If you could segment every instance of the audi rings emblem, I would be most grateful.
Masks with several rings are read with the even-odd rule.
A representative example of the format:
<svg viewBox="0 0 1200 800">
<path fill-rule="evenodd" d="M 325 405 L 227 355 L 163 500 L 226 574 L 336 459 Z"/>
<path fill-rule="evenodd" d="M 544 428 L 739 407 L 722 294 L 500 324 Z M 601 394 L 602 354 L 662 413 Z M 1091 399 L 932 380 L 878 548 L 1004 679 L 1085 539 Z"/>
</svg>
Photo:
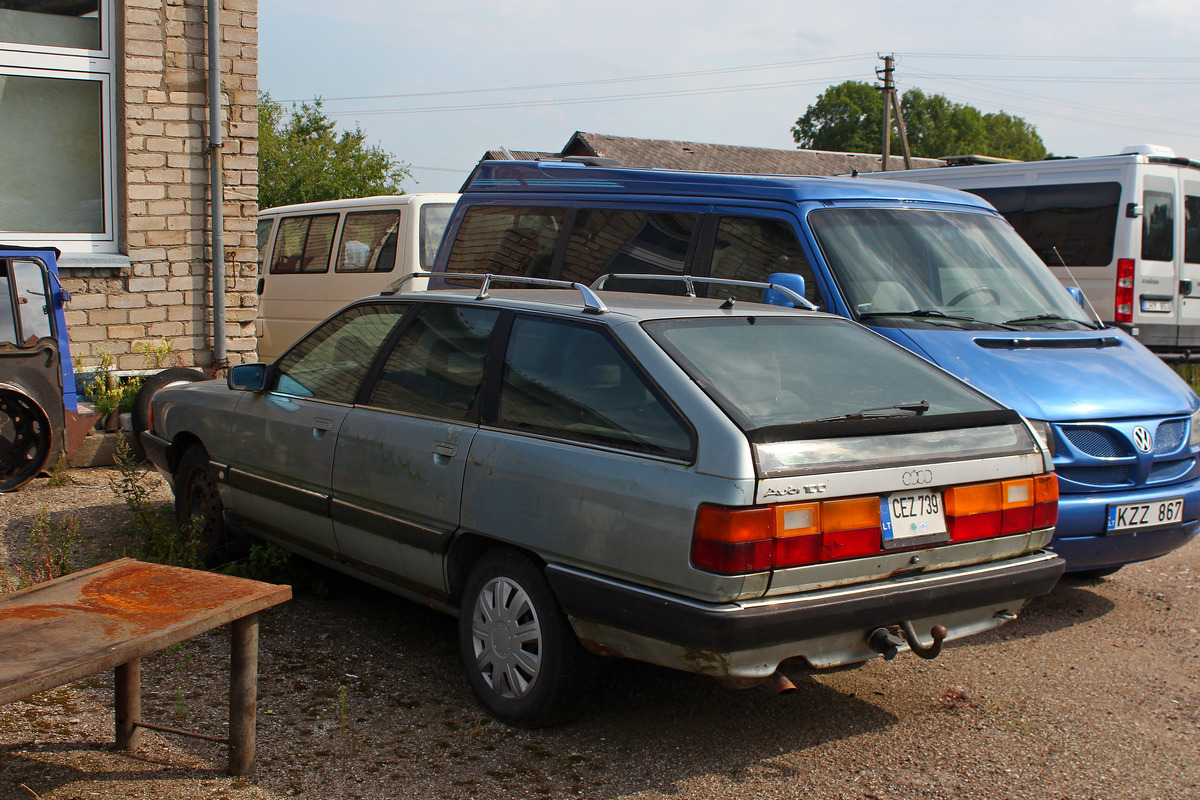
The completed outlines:
<svg viewBox="0 0 1200 800">
<path fill-rule="evenodd" d="M 910 470 L 902 473 L 902 481 L 905 486 L 915 486 L 931 484 L 933 481 L 933 473 L 929 470 Z"/>
<path fill-rule="evenodd" d="M 1143 453 L 1149 453 L 1153 446 L 1153 439 L 1149 430 L 1145 427 L 1139 425 L 1134 428 L 1132 434 L 1133 441 L 1137 449 Z"/>
</svg>

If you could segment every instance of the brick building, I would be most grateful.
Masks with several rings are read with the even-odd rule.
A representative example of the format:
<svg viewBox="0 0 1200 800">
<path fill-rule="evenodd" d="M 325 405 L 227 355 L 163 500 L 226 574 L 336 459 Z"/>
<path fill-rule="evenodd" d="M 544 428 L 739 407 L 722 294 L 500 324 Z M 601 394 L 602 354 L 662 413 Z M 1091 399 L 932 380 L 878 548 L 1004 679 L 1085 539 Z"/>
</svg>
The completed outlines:
<svg viewBox="0 0 1200 800">
<path fill-rule="evenodd" d="M 251 359 L 255 348 L 257 168 L 257 0 L 17 0 L 0 8 L 0 243 L 59 247 L 60 273 L 72 296 L 66 316 L 76 365 L 94 363 L 101 350 L 114 354 L 120 370 L 136 370 L 146 365 L 134 348 L 141 341 L 167 339 L 183 365 L 209 367 L 223 359 L 236 363 Z M 213 293 L 214 218 L 217 222 L 216 252 L 224 252 L 224 298 Z M 214 72 L 219 74 L 219 123 L 210 124 L 216 108 L 210 107 Z M 214 158 L 220 161 L 219 182 L 209 171 Z M 219 54 L 219 70 L 212 70 L 210 54 Z M 213 339 L 223 320 L 226 335 Z M 210 48 L 214 20 L 217 48 Z M 213 208 L 214 191 L 224 202 Z"/>
</svg>

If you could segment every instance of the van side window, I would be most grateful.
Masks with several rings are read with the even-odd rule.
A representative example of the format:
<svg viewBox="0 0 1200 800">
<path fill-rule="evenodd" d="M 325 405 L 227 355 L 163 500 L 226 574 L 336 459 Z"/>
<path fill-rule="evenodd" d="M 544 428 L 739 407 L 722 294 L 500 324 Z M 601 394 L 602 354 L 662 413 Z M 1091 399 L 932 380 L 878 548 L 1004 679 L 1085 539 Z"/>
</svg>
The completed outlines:
<svg viewBox="0 0 1200 800">
<path fill-rule="evenodd" d="M 780 220 L 760 218 L 725 216 L 719 222 L 711 263 L 710 277 L 739 280 L 763 281 L 773 273 L 796 273 L 804 278 L 807 299 L 819 306 L 824 306 L 820 289 L 808 260 L 792 226 Z M 761 301 L 762 290 L 731 287 L 712 287 L 709 294 L 756 302 Z"/>
<path fill-rule="evenodd" d="M 1141 257 L 1145 260 L 1168 261 L 1173 260 L 1173 195 L 1169 192 L 1148 190 L 1143 193 L 1143 232 Z"/>
<path fill-rule="evenodd" d="M 1184 262 L 1189 263 L 1200 263 L 1200 197 L 1188 195 L 1185 199 L 1185 249 Z"/>
<path fill-rule="evenodd" d="M 258 259 L 259 275 L 262 275 L 264 271 L 264 263 L 267 253 L 267 247 L 274 222 L 274 218 L 264 218 L 258 220 L 256 230 L 256 236 L 258 252 Z"/>
<path fill-rule="evenodd" d="M 563 226 L 565 210 L 561 208 L 477 206 L 468 210 L 456 234 L 452 250 L 448 258 L 446 270 L 452 272 L 487 273 L 544 278 L 549 277 L 558 235 Z"/>
<path fill-rule="evenodd" d="M 322 273 L 328 271 L 334 233 L 337 225 L 338 214 L 330 214 L 282 218 L 277 236 L 271 273 Z"/>
<path fill-rule="evenodd" d="M 466 307 L 439 303 L 425 306 L 412 328 L 405 332 L 388 358 L 382 374 L 372 391 L 368 404 L 374 407 L 461 422 L 469 419 L 473 413 L 483 379 L 485 359 L 491 334 L 499 315 L 496 310 Z"/>
<path fill-rule="evenodd" d="M 375 211 L 347 213 L 344 224 L 335 268 L 335 272 L 391 272 L 395 265 L 397 241 L 401 215 L 398 210 Z"/>
<path fill-rule="evenodd" d="M 676 411 L 601 328 L 561 320 L 520 316 L 514 321 L 504 360 L 497 423 L 503 427 L 570 440 L 665 456 L 684 457 L 691 452 L 691 433 Z"/>
<path fill-rule="evenodd" d="M 1121 191 L 1121 185 L 1116 182 L 1091 182 L 1085 183 L 971 189 L 970 191 L 991 203 L 1005 218 L 1046 264 L 1058 267 L 1063 261 L 1068 267 L 1085 266 L 1107 266 L 1112 262 L 1114 250 Z"/>
<path fill-rule="evenodd" d="M 578 210 L 569 238 L 561 278 L 590 284 L 600 275 L 618 273 L 683 275 L 690 244 L 697 227 L 698 215 L 693 213 L 593 208 Z M 662 291 L 671 293 L 678 292 L 678 284 L 664 284 Z M 661 291 L 638 282 L 637 289 L 643 291 Z M 620 290 L 616 282 L 609 282 L 605 288 Z"/>
</svg>

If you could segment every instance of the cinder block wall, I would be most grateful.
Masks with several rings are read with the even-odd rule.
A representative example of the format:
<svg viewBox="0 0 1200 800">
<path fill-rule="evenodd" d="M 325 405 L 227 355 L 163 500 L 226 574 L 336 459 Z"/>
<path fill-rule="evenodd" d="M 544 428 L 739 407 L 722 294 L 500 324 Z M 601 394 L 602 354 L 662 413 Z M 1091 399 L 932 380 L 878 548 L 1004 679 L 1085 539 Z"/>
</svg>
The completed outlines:
<svg viewBox="0 0 1200 800">
<path fill-rule="evenodd" d="M 94 364 L 101 350 L 114 354 L 118 370 L 144 369 L 146 359 L 135 350 L 138 343 L 165 338 L 173 345 L 173 360 L 186 366 L 211 367 L 213 358 L 209 191 L 207 65 L 208 32 L 205 0 L 125 0 L 118 12 L 117 138 L 118 200 L 121 252 L 129 256 L 130 268 L 64 268 L 63 279 L 72 296 L 66 315 L 76 366 Z M 226 255 L 226 345 L 230 364 L 254 360 L 257 264 L 255 229 L 257 209 L 257 0 L 222 0 L 221 52 L 223 128 L 224 236 Z"/>
</svg>

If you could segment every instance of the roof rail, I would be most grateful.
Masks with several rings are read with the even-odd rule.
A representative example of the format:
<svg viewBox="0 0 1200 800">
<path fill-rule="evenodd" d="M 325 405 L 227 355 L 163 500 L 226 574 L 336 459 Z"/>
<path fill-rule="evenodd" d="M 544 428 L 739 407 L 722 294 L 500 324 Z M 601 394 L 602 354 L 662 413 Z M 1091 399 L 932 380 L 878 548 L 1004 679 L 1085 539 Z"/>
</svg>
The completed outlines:
<svg viewBox="0 0 1200 800">
<path fill-rule="evenodd" d="M 462 279 L 481 280 L 481 285 L 476 300 L 486 300 L 489 296 L 488 291 L 491 283 L 500 282 L 513 283 L 562 288 L 572 288 L 580 292 L 583 297 L 584 313 L 599 314 L 607 313 L 608 309 L 592 289 L 585 285 L 577 282 L 519 276 L 510 276 L 487 273 L 440 273 L 419 272 L 404 277 L 388 286 L 381 295 L 395 295 L 405 283 L 416 278 L 430 278 L 436 275 L 444 280 L 457 280 Z"/>
<path fill-rule="evenodd" d="M 694 283 L 699 283 L 751 287 L 775 290 L 785 295 L 792 301 L 809 310 L 817 311 L 818 307 L 793 289 L 778 283 L 702 277 L 686 275 L 636 274 L 617 274 L 609 273 L 601 276 L 594 281 L 590 288 L 598 291 L 603 289 L 604 284 L 610 279 L 654 280 L 658 281 L 667 280 L 680 281 L 685 285 L 686 296 L 695 297 Z"/>
</svg>

